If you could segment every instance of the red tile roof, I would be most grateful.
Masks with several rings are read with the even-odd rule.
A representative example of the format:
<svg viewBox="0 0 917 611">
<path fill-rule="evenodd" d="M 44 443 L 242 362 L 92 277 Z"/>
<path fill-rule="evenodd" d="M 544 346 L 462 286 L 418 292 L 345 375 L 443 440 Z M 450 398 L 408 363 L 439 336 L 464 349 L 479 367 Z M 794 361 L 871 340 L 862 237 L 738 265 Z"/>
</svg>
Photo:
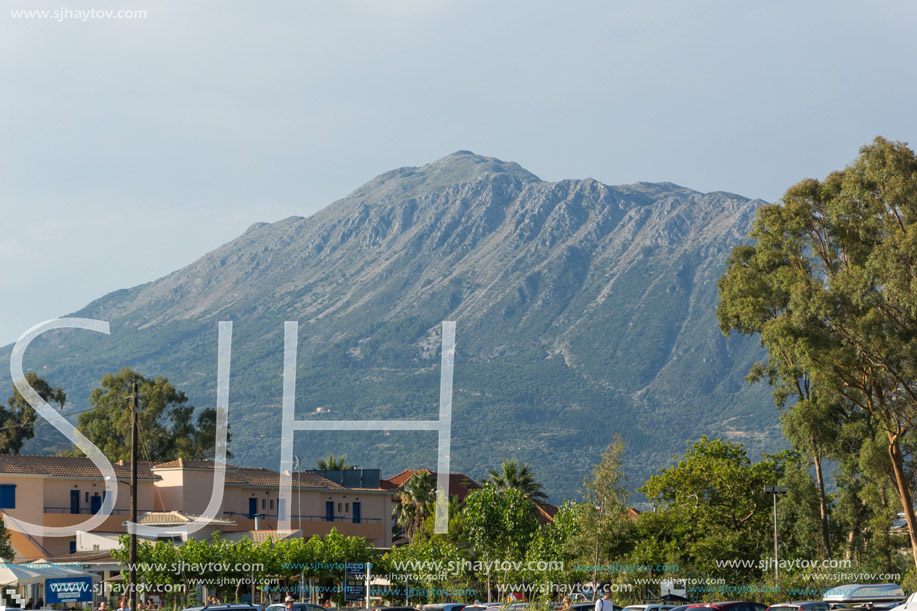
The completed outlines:
<svg viewBox="0 0 917 611">
<path fill-rule="evenodd" d="M 147 512 L 138 518 L 138 523 L 147 525 L 156 524 L 187 524 L 202 516 L 188 514 L 175 510 L 172 511 Z M 222 526 L 233 526 L 237 523 L 231 520 L 215 518 L 212 518 L 207 520 L 211 525 Z"/>
<path fill-rule="evenodd" d="M 536 505 L 536 510 L 537 508 L 539 522 L 542 524 L 546 524 L 552 522 L 559 509 L 559 508 L 548 503 L 544 503 L 540 505 Z"/>
<path fill-rule="evenodd" d="M 467 476 L 461 473 L 449 473 L 449 497 L 457 497 L 461 502 L 473 490 L 481 488 L 481 485 Z M 416 474 L 420 472 L 424 472 L 428 473 L 433 477 L 434 481 L 438 478 L 438 474 L 427 469 L 414 469 L 412 470 L 406 470 L 390 478 L 382 480 L 381 485 L 382 489 L 395 490 L 402 486 Z"/>
<path fill-rule="evenodd" d="M 239 477 L 245 479 L 249 486 L 273 488 L 279 487 L 281 473 L 263 468 L 238 468 L 233 472 Z M 292 472 L 292 487 L 338 490 L 346 490 L 343 486 L 310 472 Z"/>
<path fill-rule="evenodd" d="M 280 481 L 280 473 L 269 469 L 259 468 L 240 467 L 232 465 L 226 465 L 225 482 L 261 488 L 278 488 Z M 344 490 L 345 488 L 312 472 L 306 471 L 300 471 L 292 473 L 292 487 L 331 490 Z M 153 470 L 181 469 L 204 470 L 213 470 L 215 466 L 215 460 L 178 459 L 168 462 L 154 465 Z"/>
<path fill-rule="evenodd" d="M 52 456 L 32 455 L 13 455 L 5 454 L 0 456 L 0 474 L 25 474 L 46 475 L 54 477 L 87 478 L 101 478 L 102 474 L 92 461 L 87 457 Z M 157 480 L 161 478 L 151 471 L 151 463 L 145 462 L 138 462 L 138 479 L 147 480 Z M 113 468 L 118 479 L 130 479 L 130 467 L 121 463 L 113 463 Z"/>
<path fill-rule="evenodd" d="M 203 459 L 190 459 L 181 458 L 167 462 L 155 464 L 154 469 L 209 469 L 211 470 L 215 468 L 215 461 Z M 226 468 L 234 468 L 234 465 L 226 464 Z"/>
</svg>

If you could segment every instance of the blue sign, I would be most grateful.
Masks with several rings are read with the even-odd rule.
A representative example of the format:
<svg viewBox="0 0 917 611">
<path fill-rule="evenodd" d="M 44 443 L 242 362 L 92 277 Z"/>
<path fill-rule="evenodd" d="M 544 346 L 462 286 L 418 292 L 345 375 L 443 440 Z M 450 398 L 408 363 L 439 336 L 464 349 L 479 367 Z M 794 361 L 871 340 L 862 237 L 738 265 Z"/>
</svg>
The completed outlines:
<svg viewBox="0 0 917 611">
<path fill-rule="evenodd" d="M 61 604 L 92 601 L 92 577 L 71 577 L 69 578 L 58 578 L 45 580 L 45 604 Z"/>
<path fill-rule="evenodd" d="M 345 581 L 344 585 L 345 601 L 358 601 L 363 600 L 366 594 L 365 588 L 367 565 L 363 563 L 345 563 Z"/>
</svg>

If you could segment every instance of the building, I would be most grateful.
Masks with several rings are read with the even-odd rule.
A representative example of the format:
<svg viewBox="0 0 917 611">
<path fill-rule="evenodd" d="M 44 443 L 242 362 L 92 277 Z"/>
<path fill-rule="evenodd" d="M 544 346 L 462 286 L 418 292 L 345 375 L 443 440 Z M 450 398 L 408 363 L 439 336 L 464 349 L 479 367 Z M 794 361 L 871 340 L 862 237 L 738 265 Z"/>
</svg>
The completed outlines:
<svg viewBox="0 0 917 611">
<path fill-rule="evenodd" d="M 457 498 L 460 502 L 464 500 L 470 492 L 476 489 L 480 489 L 481 485 L 466 475 L 461 473 L 449 473 L 448 494 L 450 498 Z M 409 469 L 382 481 L 382 486 L 389 490 L 397 490 L 404 486 L 413 476 L 421 472 L 429 474 L 432 478 L 434 482 L 438 482 L 438 473 L 425 469 Z"/>
<path fill-rule="evenodd" d="M 291 527 L 301 531 L 304 537 L 327 534 L 333 526 L 340 534 L 364 537 L 379 547 L 391 547 L 391 530 L 388 525 L 392 511 L 393 492 L 382 488 L 378 469 L 355 469 L 344 478 L 337 472 L 299 471 L 292 473 Z M 228 467 L 226 471 L 224 491 L 220 517 L 234 521 L 236 526 L 226 528 L 225 532 L 276 530 L 281 501 L 279 497 L 280 472 L 261 468 Z M 154 465 L 150 470 L 160 478 L 155 485 L 162 510 L 170 509 L 193 515 L 201 515 L 207 506 L 213 486 L 214 461 L 180 459 L 167 463 Z"/>
<path fill-rule="evenodd" d="M 51 527 L 76 527 L 101 508 L 105 490 L 105 485 L 97 467 L 86 457 L 12 455 L 0 455 L 0 506 L 18 559 L 31 559 L 57 556 L 76 552 L 76 535 L 70 538 L 34 537 L 9 528 L 11 522 L 15 520 Z M 124 521 L 130 514 L 130 468 L 120 464 L 113 464 L 118 483 L 118 493 L 112 513 L 97 530 L 108 533 L 125 533 Z M 138 509 L 142 512 L 155 510 L 154 484 L 160 478 L 151 471 L 148 462 L 138 466 Z"/>
<path fill-rule="evenodd" d="M 101 508 L 105 493 L 104 481 L 95 465 L 87 457 L 0 455 L 0 511 L 8 523 L 19 520 L 46 526 L 73 526 L 73 537 L 35 537 L 9 529 L 17 559 L 58 558 L 69 554 L 98 552 L 116 547 L 118 537 L 125 534 L 130 505 L 129 481 L 131 469 L 123 464 L 113 464 L 119 487 L 112 514 L 98 527 L 89 532 L 77 532 L 78 526 Z M 364 469 L 343 475 L 338 472 L 293 472 L 292 477 L 292 527 L 303 537 L 328 534 L 334 527 L 340 534 L 364 537 L 379 547 L 391 547 L 392 490 L 384 488 L 378 470 Z M 213 461 L 181 459 L 158 464 L 138 463 L 138 523 L 169 529 L 165 537 L 176 541 L 188 538 L 187 524 L 203 514 L 211 498 L 215 473 Z M 280 473 L 271 470 L 228 466 L 218 513 L 207 527 L 190 535 L 196 538 L 208 537 L 216 530 L 226 533 L 250 533 L 276 530 L 278 525 Z"/>
</svg>

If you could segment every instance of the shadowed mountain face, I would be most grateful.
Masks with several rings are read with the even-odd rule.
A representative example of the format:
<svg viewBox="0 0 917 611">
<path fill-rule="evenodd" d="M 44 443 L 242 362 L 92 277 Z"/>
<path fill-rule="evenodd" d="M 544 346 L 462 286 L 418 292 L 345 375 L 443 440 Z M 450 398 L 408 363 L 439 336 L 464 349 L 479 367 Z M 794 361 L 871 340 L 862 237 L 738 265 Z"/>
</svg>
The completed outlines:
<svg viewBox="0 0 917 611">
<path fill-rule="evenodd" d="M 67 391 L 74 410 L 87 408 L 88 393 L 104 373 L 129 365 L 149 376 L 165 375 L 186 392 L 197 407 L 214 405 L 218 320 L 234 321 L 230 415 L 234 463 L 278 468 L 284 320 L 299 320 L 297 418 L 432 419 L 438 417 L 440 321 L 457 322 L 452 468 L 479 477 L 508 457 L 532 463 L 554 500 L 578 493 L 584 476 L 616 433 L 625 438 L 633 486 L 683 450 L 685 441 L 706 433 L 748 443 L 755 452 L 783 445 L 767 388 L 747 386 L 742 377 L 760 353 L 756 340 L 722 337 L 715 324 L 716 284 L 731 248 L 745 240 L 758 202 L 727 193 L 699 193 L 668 183 L 611 187 L 590 179 L 546 183 L 517 165 L 460 151 L 427 166 L 389 171 L 311 217 L 254 225 L 239 237 L 188 266 L 154 282 L 109 294 L 73 315 L 111 321 L 111 336 L 68 330 L 39 337 L 27 355 L 26 365 Z M 344 453 L 359 466 L 382 468 L 384 473 L 436 464 L 435 433 L 304 433 L 296 434 L 295 451 L 307 466 L 328 452 Z M 44 423 L 28 451 L 47 452 L 64 448 L 64 439 Z M 9 347 L 0 358 L 0 384 L 9 389 Z"/>
</svg>

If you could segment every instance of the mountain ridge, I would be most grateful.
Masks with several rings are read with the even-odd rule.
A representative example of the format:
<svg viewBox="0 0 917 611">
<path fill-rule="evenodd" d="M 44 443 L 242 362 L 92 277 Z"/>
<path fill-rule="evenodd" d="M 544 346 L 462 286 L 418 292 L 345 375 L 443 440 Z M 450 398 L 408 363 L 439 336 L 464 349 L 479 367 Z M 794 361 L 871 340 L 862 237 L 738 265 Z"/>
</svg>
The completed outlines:
<svg viewBox="0 0 917 611">
<path fill-rule="evenodd" d="M 312 215 L 254 224 L 234 239 L 163 278 L 99 297 L 74 315 L 111 320 L 111 340 L 66 332 L 38 343 L 26 362 L 79 398 L 105 373 L 128 363 L 150 375 L 165 374 L 202 407 L 213 400 L 216 320 L 235 321 L 232 400 L 240 411 L 231 411 L 236 461 L 272 467 L 279 452 L 279 371 L 283 320 L 300 320 L 297 410 L 321 418 L 418 418 L 435 414 L 438 392 L 438 324 L 447 318 L 458 321 L 453 468 L 480 475 L 504 458 L 518 457 L 535 465 L 553 495 L 572 495 L 603 447 L 619 429 L 632 450 L 627 466 L 643 478 L 683 449 L 684 441 L 709 432 L 749 442 L 754 452 L 782 445 L 775 409 L 763 414 L 757 406 L 771 403 L 764 388 L 746 386 L 741 378 L 761 351 L 749 338 L 723 338 L 715 326 L 716 282 L 732 247 L 745 241 L 759 201 L 721 192 L 702 193 L 670 183 L 639 183 L 614 187 L 589 178 L 546 182 L 515 163 L 460 150 L 427 165 L 387 171 Z M 344 442 L 342 435 L 303 435 L 318 444 L 297 441 L 298 451 L 311 459 L 333 450 L 390 472 L 435 461 L 433 441 L 413 433 L 397 435 L 410 441 L 406 448 L 379 433 Z M 664 436 L 658 421 L 682 425 Z M 60 350 L 65 335 L 70 357 L 52 359 Z M 553 454 L 575 466 L 568 468 L 545 459 Z M 42 432 L 45 447 L 57 447 Z"/>
</svg>

